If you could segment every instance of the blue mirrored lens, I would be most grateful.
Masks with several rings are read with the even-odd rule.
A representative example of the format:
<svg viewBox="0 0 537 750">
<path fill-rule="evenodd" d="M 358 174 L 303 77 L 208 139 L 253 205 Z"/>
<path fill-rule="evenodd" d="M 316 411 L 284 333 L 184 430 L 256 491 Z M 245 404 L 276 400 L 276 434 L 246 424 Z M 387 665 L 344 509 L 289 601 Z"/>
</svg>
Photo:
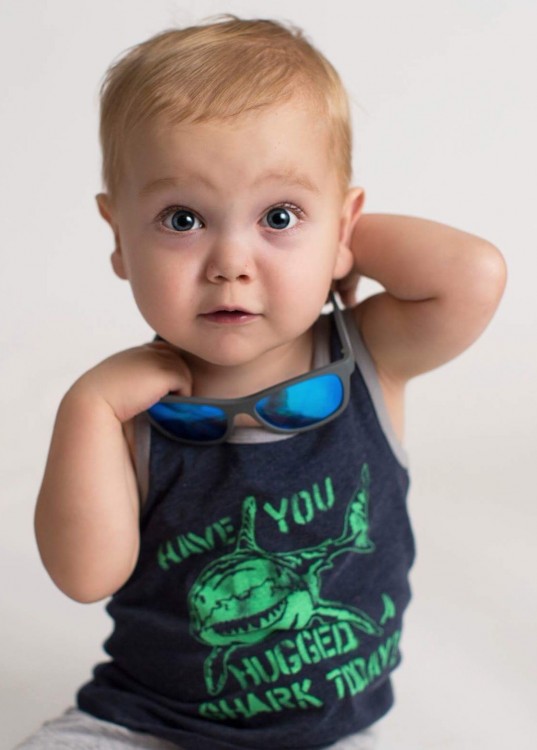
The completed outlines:
<svg viewBox="0 0 537 750">
<path fill-rule="evenodd" d="M 313 377 L 308 380 L 296 383 L 264 398 L 256 403 L 255 409 L 261 418 L 271 425 L 283 429 L 292 430 L 314 424 L 334 414 L 340 407 L 343 401 L 344 391 L 341 379 L 335 373 Z"/>
<path fill-rule="evenodd" d="M 157 403 L 148 409 L 151 416 L 164 430 L 181 439 L 199 442 L 207 442 L 220 439 L 226 433 L 227 423 L 227 417 L 221 409 L 210 405 L 181 403 Z"/>
</svg>

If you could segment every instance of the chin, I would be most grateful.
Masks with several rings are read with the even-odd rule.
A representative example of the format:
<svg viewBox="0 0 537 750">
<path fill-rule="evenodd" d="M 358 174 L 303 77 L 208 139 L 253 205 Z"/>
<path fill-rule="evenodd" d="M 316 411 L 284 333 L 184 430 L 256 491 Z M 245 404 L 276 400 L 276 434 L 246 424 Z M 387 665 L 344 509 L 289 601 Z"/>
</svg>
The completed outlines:
<svg viewBox="0 0 537 750">
<path fill-rule="evenodd" d="M 186 361 L 190 358 L 212 366 L 230 368 L 243 366 L 255 360 L 262 353 L 255 353 L 242 351 L 238 351 L 236 347 L 227 349 L 223 347 L 219 347 L 208 351 L 189 351 L 183 350 Z"/>
</svg>

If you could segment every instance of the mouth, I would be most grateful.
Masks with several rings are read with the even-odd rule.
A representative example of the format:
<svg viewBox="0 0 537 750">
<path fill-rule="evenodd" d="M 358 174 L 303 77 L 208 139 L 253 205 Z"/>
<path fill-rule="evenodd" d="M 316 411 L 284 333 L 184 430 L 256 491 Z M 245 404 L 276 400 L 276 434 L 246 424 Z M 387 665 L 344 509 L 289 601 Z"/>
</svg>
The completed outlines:
<svg viewBox="0 0 537 750">
<path fill-rule="evenodd" d="M 217 307 L 205 313 L 202 313 L 200 317 L 211 322 L 223 324 L 236 323 L 234 324 L 251 322 L 260 316 L 257 314 L 242 308 L 230 307 Z"/>
<path fill-rule="evenodd" d="M 217 622 L 212 625 L 212 629 L 217 635 L 224 636 L 229 636 L 242 635 L 246 633 L 261 631 L 274 625 L 281 617 L 286 607 L 287 601 L 284 599 L 268 609 L 239 620 L 232 620 Z"/>
</svg>

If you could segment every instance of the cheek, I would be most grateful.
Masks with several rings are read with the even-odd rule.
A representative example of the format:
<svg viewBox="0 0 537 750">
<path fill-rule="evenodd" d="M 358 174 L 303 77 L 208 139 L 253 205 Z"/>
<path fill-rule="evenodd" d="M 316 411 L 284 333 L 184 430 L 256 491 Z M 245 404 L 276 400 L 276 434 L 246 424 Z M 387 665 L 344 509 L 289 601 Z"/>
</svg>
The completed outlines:
<svg viewBox="0 0 537 750">
<path fill-rule="evenodd" d="M 128 255 L 129 273 L 134 293 L 137 297 L 161 295 L 165 297 L 176 293 L 191 282 L 196 272 L 187 254 L 181 254 L 179 249 L 175 249 L 155 245 L 151 246 L 141 246 L 133 249 Z"/>
<path fill-rule="evenodd" d="M 178 277 L 171 270 L 156 262 L 138 257 L 135 262 L 131 264 L 129 278 L 133 295 L 137 305 L 144 319 L 154 328 L 160 320 L 166 317 L 168 313 L 173 314 L 173 307 L 179 305 L 184 296 L 179 293 L 182 286 Z"/>
</svg>

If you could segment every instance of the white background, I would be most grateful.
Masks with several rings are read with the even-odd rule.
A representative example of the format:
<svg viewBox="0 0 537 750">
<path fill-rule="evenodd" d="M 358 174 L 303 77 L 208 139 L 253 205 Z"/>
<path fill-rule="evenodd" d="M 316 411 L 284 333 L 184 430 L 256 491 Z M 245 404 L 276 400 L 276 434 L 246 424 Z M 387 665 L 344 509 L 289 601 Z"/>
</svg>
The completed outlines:
<svg viewBox="0 0 537 750">
<path fill-rule="evenodd" d="M 75 691 L 89 676 L 112 625 L 101 604 L 81 605 L 60 594 L 41 567 L 33 534 L 33 508 L 43 471 L 56 409 L 64 392 L 81 373 L 111 353 L 148 340 L 150 333 L 135 307 L 127 284 L 112 275 L 108 257 L 113 247 L 111 231 L 98 214 L 93 196 L 101 189 L 97 131 L 99 83 L 107 66 L 125 49 L 170 26 L 192 24 L 213 13 L 233 12 L 245 17 L 271 17 L 296 22 L 337 67 L 352 98 L 355 135 L 355 183 L 367 189 L 367 210 L 425 216 L 485 237 L 503 250 L 511 274 L 502 305 L 483 337 L 455 361 L 410 383 L 406 440 L 413 480 L 409 502 L 418 543 L 418 559 L 412 574 L 414 599 L 406 618 L 403 665 L 395 675 L 397 706 L 383 722 L 382 750 L 489 750 L 534 748 L 536 732 L 536 450 L 537 401 L 536 302 L 536 54 L 537 6 L 531 0 L 362 0 L 239 2 L 148 0 L 3 0 L 0 4 L 0 170 L 1 440 L 1 486 L 0 564 L 2 607 L 0 622 L 0 749 L 5 750 L 73 702 Z M 366 282 L 362 294 L 377 288 Z"/>
</svg>

